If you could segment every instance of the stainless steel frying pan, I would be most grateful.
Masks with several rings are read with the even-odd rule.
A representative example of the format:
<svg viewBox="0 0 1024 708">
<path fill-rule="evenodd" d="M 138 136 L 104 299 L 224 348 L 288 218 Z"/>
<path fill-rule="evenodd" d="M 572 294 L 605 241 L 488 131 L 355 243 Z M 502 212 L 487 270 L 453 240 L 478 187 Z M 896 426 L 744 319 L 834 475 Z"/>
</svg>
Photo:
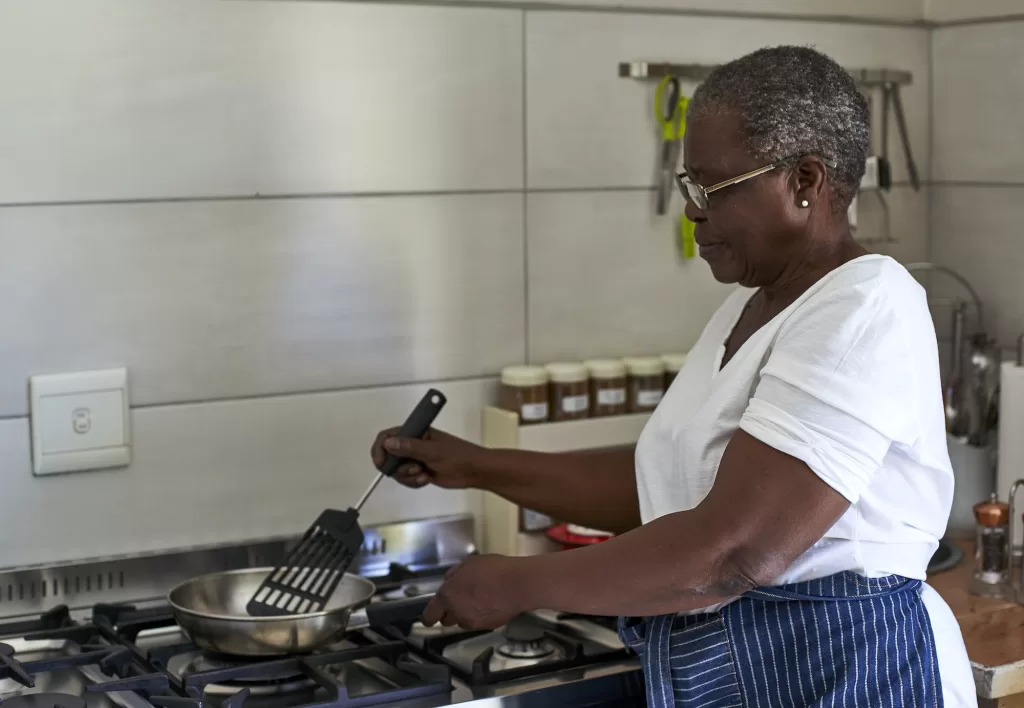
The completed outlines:
<svg viewBox="0 0 1024 708">
<path fill-rule="evenodd" d="M 347 573 L 322 611 L 300 615 L 250 616 L 245 607 L 259 585 L 273 569 L 268 567 L 247 569 L 204 575 L 184 582 L 170 591 L 168 601 L 179 625 L 201 649 L 239 656 L 274 656 L 308 652 L 328 644 L 348 630 L 418 619 L 429 601 L 429 596 L 369 604 L 376 589 L 372 581 Z"/>
</svg>

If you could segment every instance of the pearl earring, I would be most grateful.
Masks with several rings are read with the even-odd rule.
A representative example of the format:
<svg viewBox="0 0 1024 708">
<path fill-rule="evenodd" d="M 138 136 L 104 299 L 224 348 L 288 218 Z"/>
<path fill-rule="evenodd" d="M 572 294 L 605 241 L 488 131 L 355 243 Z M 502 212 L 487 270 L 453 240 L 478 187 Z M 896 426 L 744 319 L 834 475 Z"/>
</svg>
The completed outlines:
<svg viewBox="0 0 1024 708">
<path fill-rule="evenodd" d="M 800 206 L 804 208 L 805 208 L 809 206 L 809 201 L 805 199 L 806 200 L 802 200 Z"/>
</svg>

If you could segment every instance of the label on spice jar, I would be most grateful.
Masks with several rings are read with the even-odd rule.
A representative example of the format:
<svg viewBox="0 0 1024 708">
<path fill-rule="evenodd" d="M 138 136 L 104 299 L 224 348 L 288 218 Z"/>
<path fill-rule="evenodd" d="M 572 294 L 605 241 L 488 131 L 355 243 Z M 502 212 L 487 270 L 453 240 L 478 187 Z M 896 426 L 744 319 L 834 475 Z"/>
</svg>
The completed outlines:
<svg viewBox="0 0 1024 708">
<path fill-rule="evenodd" d="M 642 390 L 637 392 L 637 404 L 642 407 L 654 407 L 658 405 L 662 399 L 663 396 L 663 392 L 659 390 L 652 390 L 644 391 Z"/>
<path fill-rule="evenodd" d="M 608 406 L 621 405 L 626 402 L 626 392 L 625 388 L 615 388 L 611 389 L 603 389 L 597 391 L 597 401 L 600 406 Z"/>
<path fill-rule="evenodd" d="M 571 414 L 582 412 L 588 410 L 589 406 L 589 397 L 586 395 L 579 395 L 575 396 L 566 396 L 562 398 L 562 412 Z"/>
<path fill-rule="evenodd" d="M 548 405 L 545 401 L 541 403 L 523 404 L 521 411 L 520 418 L 524 421 L 539 421 L 548 419 Z"/>
</svg>

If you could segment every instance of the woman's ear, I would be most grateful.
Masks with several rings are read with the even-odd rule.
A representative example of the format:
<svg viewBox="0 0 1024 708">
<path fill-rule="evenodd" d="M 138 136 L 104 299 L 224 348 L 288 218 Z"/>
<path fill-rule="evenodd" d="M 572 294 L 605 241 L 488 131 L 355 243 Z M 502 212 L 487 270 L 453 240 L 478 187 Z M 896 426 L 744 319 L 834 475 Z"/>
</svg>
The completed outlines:
<svg viewBox="0 0 1024 708">
<path fill-rule="evenodd" d="M 794 198 L 797 206 L 804 208 L 812 206 L 823 197 L 828 180 L 827 166 L 821 159 L 814 156 L 807 156 L 800 159 L 793 173 L 793 182 Z"/>
</svg>

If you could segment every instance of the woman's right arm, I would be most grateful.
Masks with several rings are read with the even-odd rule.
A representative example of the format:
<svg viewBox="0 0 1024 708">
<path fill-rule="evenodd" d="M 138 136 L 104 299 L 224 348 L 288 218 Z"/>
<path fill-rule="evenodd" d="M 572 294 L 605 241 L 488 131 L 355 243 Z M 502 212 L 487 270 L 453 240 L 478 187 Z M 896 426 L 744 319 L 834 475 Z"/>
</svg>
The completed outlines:
<svg viewBox="0 0 1024 708">
<path fill-rule="evenodd" d="M 380 468 L 388 452 L 413 461 L 402 466 L 395 475 L 397 481 L 411 487 L 421 487 L 429 483 L 446 488 L 476 488 L 495 493 L 516 504 L 568 522 L 621 534 L 641 524 L 634 468 L 633 448 L 564 453 L 542 453 L 519 450 L 491 450 L 433 429 L 425 440 L 396 438 L 397 428 L 380 432 L 371 451 L 374 464 Z"/>
</svg>

